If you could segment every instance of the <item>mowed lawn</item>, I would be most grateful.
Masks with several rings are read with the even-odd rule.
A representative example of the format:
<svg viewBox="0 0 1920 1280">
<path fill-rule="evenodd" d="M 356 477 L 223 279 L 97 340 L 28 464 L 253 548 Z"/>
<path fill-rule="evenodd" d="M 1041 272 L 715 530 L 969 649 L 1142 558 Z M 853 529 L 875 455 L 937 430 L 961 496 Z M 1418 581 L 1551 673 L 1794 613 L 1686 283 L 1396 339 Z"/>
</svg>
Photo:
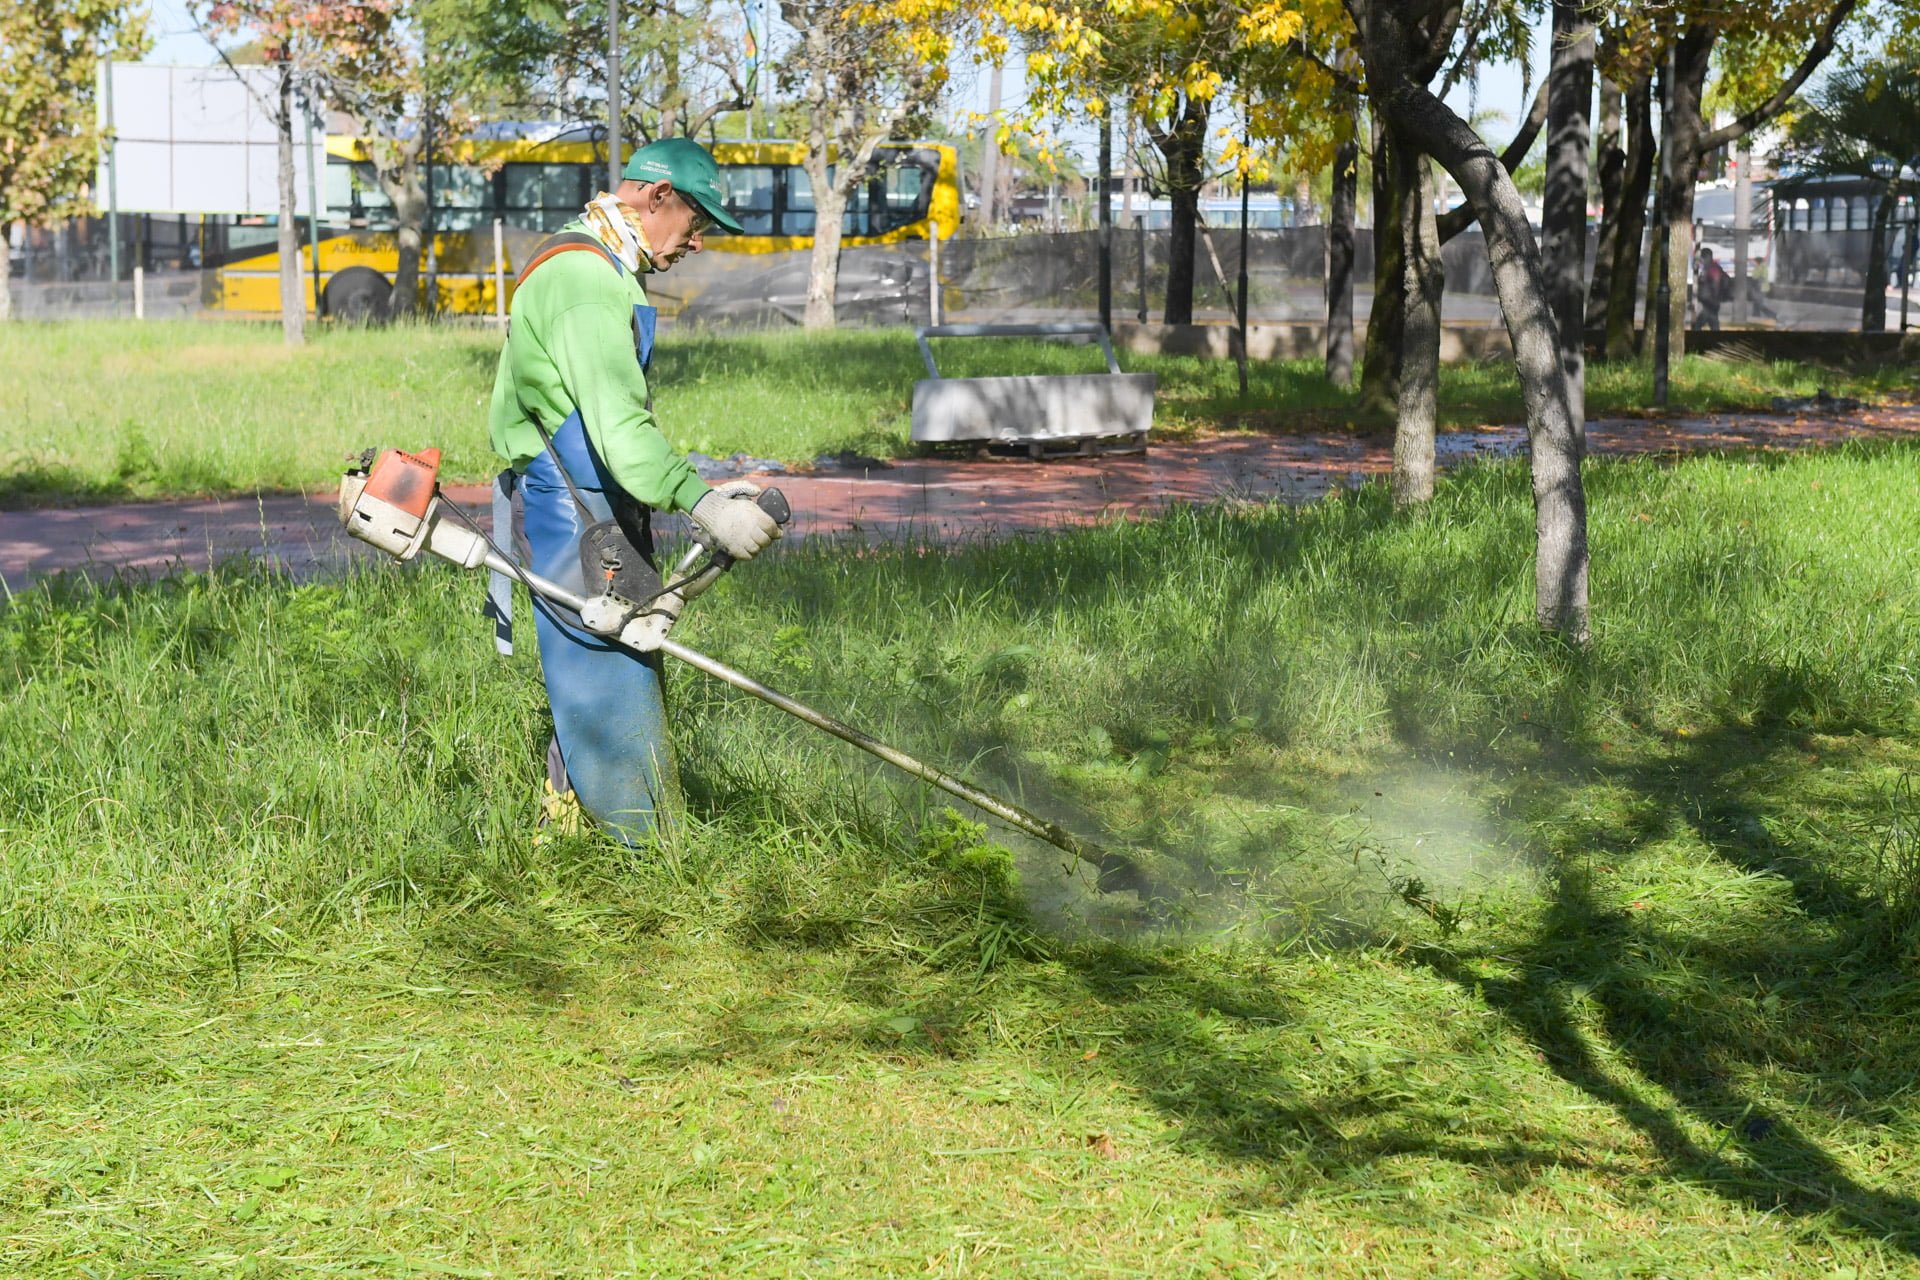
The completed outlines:
<svg viewBox="0 0 1920 1280">
<path fill-rule="evenodd" d="M 372 445 L 443 449 L 447 479 L 477 482 L 497 470 L 486 439 L 486 415 L 501 338 L 487 328 L 407 326 L 382 330 L 320 329 L 305 348 L 289 352 L 274 325 L 73 323 L 0 325 L 0 505 L 331 489 L 343 458 Z M 737 451 L 801 466 L 838 452 L 887 457 L 908 453 L 912 387 L 925 373 L 910 329 L 803 334 L 792 331 L 731 336 L 668 332 L 659 347 L 653 382 L 662 427 L 676 447 L 722 457 Z M 1356 393 L 1332 388 L 1316 361 L 1256 363 L 1243 400 L 1232 362 L 1176 357 L 1125 357 L 1126 368 L 1159 374 L 1156 426 L 1163 440 L 1222 430 L 1380 427 L 1360 417 Z M 1844 371 L 1793 363 L 1743 364 L 1688 358 L 1674 368 L 1675 410 L 1765 407 L 1774 395 L 1809 395 L 1820 389 L 1875 399 L 1913 395 L 1911 372 L 1899 365 Z M 1104 367 L 1097 350 L 1032 340 L 940 342 L 941 371 L 949 376 L 1096 371 Z M 1442 418 L 1449 426 L 1519 421 L 1523 414 L 1510 363 L 1496 362 L 1443 370 Z M 1635 412 L 1651 402 L 1649 369 L 1632 364 L 1593 367 L 1588 384 L 1592 414 Z"/>
<path fill-rule="evenodd" d="M 1430 511 L 1397 515 L 1378 485 L 1306 508 L 1247 506 L 965 549 L 777 547 L 690 608 L 684 639 L 1150 861 L 1171 891 L 1160 903 L 1094 894 L 1050 852 L 989 832 L 844 747 L 681 669 L 671 677 L 688 815 L 672 838 L 631 851 L 591 835 L 535 842 L 530 821 L 546 730 L 535 662 L 492 654 L 472 578 L 428 567 L 304 585 L 240 570 L 102 590 L 53 583 L 0 611 L 0 1274 L 28 1276 L 1910 1276 L 1920 1270 L 1920 527 L 1912 446 L 1797 456 L 1592 465 L 1594 646 L 1573 653 L 1531 629 L 1529 488 L 1518 466 L 1473 467 L 1444 478 Z"/>
</svg>

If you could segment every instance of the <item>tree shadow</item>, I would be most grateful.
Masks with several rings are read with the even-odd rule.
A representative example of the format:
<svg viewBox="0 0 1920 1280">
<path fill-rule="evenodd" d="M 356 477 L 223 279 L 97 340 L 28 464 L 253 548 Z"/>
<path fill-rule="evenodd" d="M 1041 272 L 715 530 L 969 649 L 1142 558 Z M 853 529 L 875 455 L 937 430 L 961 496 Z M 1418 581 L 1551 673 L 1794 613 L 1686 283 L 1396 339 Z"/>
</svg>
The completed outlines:
<svg viewBox="0 0 1920 1280">
<path fill-rule="evenodd" d="M 1552 788 L 1565 799 L 1596 780 L 1638 798 L 1629 822 L 1591 831 L 1583 860 L 1559 859 L 1550 905 L 1528 941 L 1499 949 L 1500 966 L 1483 967 L 1472 954 L 1433 946 L 1410 952 L 1411 960 L 1486 1003 L 1529 1040 L 1556 1075 L 1608 1107 L 1650 1140 L 1669 1176 L 1756 1210 L 1810 1217 L 1830 1214 L 1850 1231 L 1920 1256 L 1920 1198 L 1860 1183 L 1817 1139 L 1738 1077 L 1779 1067 L 1819 1079 L 1802 1106 L 1841 1119 L 1848 1112 L 1887 1110 L 1912 1085 L 1912 1037 L 1889 1036 L 1910 981 L 1884 949 L 1885 912 L 1859 884 L 1835 873 L 1835 858 L 1846 854 L 1847 823 L 1826 835 L 1778 833 L 1796 811 L 1789 765 L 1816 751 L 1834 752 L 1833 737 L 1883 731 L 1871 718 L 1834 709 L 1807 671 L 1764 666 L 1746 675 L 1760 685 L 1750 722 L 1727 719 L 1686 734 L 1655 758 L 1623 762 L 1602 751 L 1567 746 L 1555 752 Z M 1597 878 L 1648 841 L 1673 832 L 1690 836 L 1754 893 L 1735 924 L 1675 902 L 1612 901 Z M 1720 1141 L 1706 1146 L 1688 1124 L 1718 1129 Z"/>
</svg>

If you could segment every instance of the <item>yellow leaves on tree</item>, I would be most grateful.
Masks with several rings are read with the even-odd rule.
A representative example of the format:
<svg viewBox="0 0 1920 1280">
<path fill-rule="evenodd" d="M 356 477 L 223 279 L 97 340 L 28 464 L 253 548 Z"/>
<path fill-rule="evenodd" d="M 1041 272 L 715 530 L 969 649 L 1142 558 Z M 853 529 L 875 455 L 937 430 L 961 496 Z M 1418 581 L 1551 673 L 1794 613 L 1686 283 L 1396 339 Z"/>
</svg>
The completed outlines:
<svg viewBox="0 0 1920 1280">
<path fill-rule="evenodd" d="M 1100 0 L 1056 4 L 1043 0 L 984 0 L 988 34 L 979 47 L 979 61 L 999 61 L 1014 40 L 1026 45 L 1029 100 L 1023 127 L 1037 132 L 1048 117 L 1102 115 L 1110 98 L 1120 98 L 1141 119 L 1170 119 L 1188 101 L 1209 102 L 1230 95 L 1240 98 L 1254 139 L 1294 149 L 1303 135 L 1320 164 L 1339 142 L 1328 106 L 1335 92 L 1333 79 L 1317 59 L 1300 56 L 1308 46 L 1330 56 L 1351 45 L 1351 23 L 1340 0 Z M 1260 162 L 1235 150 L 1230 160 L 1244 173 Z"/>
</svg>

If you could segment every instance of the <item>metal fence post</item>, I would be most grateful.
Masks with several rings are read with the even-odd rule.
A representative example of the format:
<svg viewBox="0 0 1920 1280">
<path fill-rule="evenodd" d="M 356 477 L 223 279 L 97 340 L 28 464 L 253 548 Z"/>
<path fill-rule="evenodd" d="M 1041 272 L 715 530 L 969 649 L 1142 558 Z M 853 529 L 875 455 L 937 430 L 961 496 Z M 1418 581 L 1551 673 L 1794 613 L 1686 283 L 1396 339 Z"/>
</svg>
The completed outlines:
<svg viewBox="0 0 1920 1280">
<path fill-rule="evenodd" d="M 936 326 L 942 324 L 941 305 L 940 244 L 940 226 L 935 218 L 929 222 L 929 323 Z"/>
<path fill-rule="evenodd" d="M 1148 318 L 1147 293 L 1147 240 L 1146 217 L 1142 214 L 1136 216 L 1138 263 L 1138 300 L 1137 319 L 1139 324 L 1146 325 Z"/>
<path fill-rule="evenodd" d="M 493 221 L 493 242 L 494 312 L 496 320 L 504 323 L 507 312 L 507 299 L 504 287 L 503 218 L 497 217 Z"/>
</svg>

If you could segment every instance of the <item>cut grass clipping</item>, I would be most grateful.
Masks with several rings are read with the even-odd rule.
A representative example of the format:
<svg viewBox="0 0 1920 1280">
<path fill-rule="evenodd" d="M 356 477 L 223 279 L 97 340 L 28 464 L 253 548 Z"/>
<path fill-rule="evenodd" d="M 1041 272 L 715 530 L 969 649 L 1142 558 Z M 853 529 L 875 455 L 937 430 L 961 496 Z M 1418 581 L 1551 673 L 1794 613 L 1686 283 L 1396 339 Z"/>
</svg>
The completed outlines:
<svg viewBox="0 0 1920 1280">
<path fill-rule="evenodd" d="M 1102 897 L 840 745 L 681 671 L 671 686 L 691 808 L 672 840 L 630 852 L 592 834 L 535 845 L 529 825 L 546 726 L 533 662 L 493 657 L 471 575 L 389 569 L 323 585 L 226 572 L 96 593 L 76 584 L 23 594 L 0 617 L 0 966 L 0 1274 L 37 1276 L 332 1275 L 1906 1276 L 1920 1266 L 1920 884 L 1913 777 L 1920 769 L 1920 524 L 1912 448 L 1846 449 L 1816 456 L 1590 467 L 1597 642 L 1583 655 L 1542 640 L 1529 625 L 1527 480 L 1519 467 L 1474 468 L 1444 480 L 1430 512 L 1397 516 L 1380 487 L 1306 508 L 1214 512 L 958 550 L 786 546 L 740 570 L 689 613 L 688 641 L 1119 843 L 1154 853 L 1188 893 L 1166 919 Z"/>
<path fill-rule="evenodd" d="M 484 422 L 501 338 L 492 330 L 423 326 L 384 330 L 320 329 L 301 350 L 286 349 L 277 325 L 76 323 L 0 325 L 0 435 L 0 504 L 14 505 L 308 489 L 372 441 L 444 449 L 444 480 L 485 481 L 497 470 Z M 912 387 L 925 374 L 910 329 L 720 336 L 676 333 L 659 348 L 651 382 L 663 429 L 676 448 L 721 457 L 737 452 L 803 466 L 828 453 L 891 457 L 908 453 Z M 1127 356 L 1126 367 L 1158 374 L 1155 431 L 1162 440 L 1213 430 L 1351 426 L 1359 393 L 1331 387 L 1317 361 L 1256 362 L 1249 396 L 1239 398 L 1232 361 Z M 1897 363 L 1845 373 L 1792 362 L 1738 364 L 1688 357 L 1673 369 L 1672 402 L 1675 412 L 1765 407 L 1774 395 L 1807 396 L 1821 388 L 1873 400 L 1913 393 L 1911 370 Z M 941 368 L 949 376 L 1100 371 L 1098 348 L 1031 341 L 969 340 L 941 343 Z M 1444 368 L 1440 411 L 1445 425 L 1517 422 L 1524 417 L 1510 362 Z M 1639 365 L 1593 365 L 1588 374 L 1588 409 L 1597 416 L 1635 412 L 1651 401 L 1648 369 Z"/>
</svg>

